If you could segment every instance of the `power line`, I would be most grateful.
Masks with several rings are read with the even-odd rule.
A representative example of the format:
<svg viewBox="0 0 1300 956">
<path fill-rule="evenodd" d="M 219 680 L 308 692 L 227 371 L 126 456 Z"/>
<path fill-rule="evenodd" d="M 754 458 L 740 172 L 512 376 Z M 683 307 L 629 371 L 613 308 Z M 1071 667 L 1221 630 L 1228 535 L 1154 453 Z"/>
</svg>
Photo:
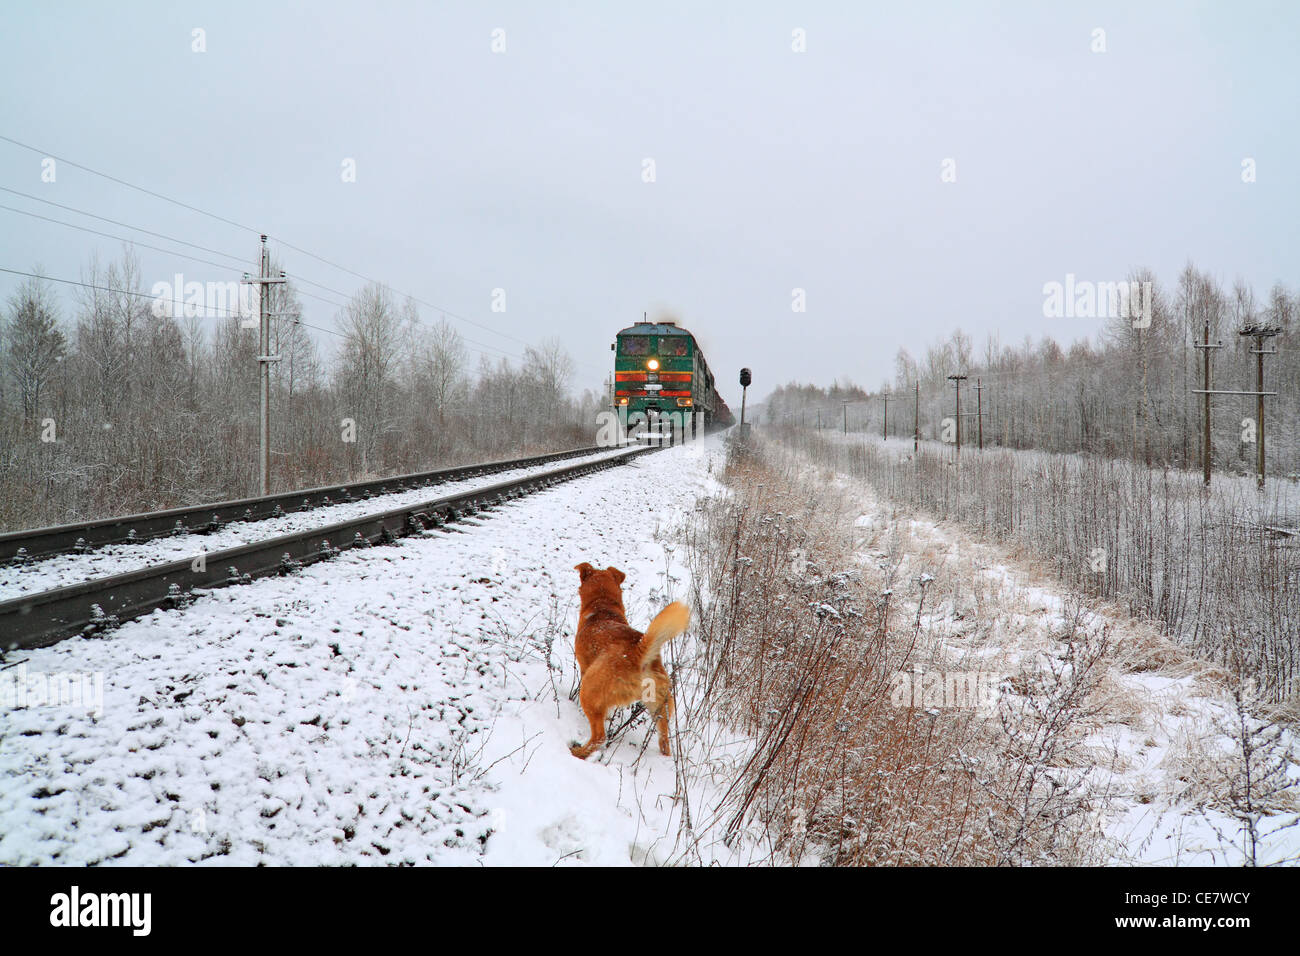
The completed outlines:
<svg viewBox="0 0 1300 956">
<path fill-rule="evenodd" d="M 0 209 L 31 217 L 103 237 L 117 240 L 190 261 L 208 265 L 223 269 L 230 269 L 228 265 L 137 241 L 129 237 L 119 236 L 23 210 L 0 204 Z M 338 309 L 346 308 L 344 304 L 298 289 L 295 293 L 326 304 Z M 347 299 L 346 293 L 336 293 Z M 130 230 L 136 227 L 124 226 Z M 144 232 L 149 230 L 138 230 Z"/>
<path fill-rule="evenodd" d="M 300 288 L 295 288 L 293 294 L 303 296 L 332 306 L 341 310 L 347 308 L 344 304 L 335 302 L 318 295 L 304 291 Z M 291 283 L 293 278 L 291 275 L 290 279 Z"/>
<path fill-rule="evenodd" d="M 0 267 L 0 272 L 37 279 L 43 281 L 53 282 L 133 297 L 146 298 L 155 301 L 157 297 L 149 293 L 138 292 L 74 280 L 66 279 L 30 272 Z M 224 313 L 231 316 L 245 317 L 242 312 L 217 307 L 209 308 L 205 306 L 205 311 Z"/>
<path fill-rule="evenodd" d="M 75 224 L 62 221 L 36 213 L 1 204 L 0 209 L 38 219 L 55 224 L 107 238 L 129 243 L 148 249 L 191 261 L 212 266 L 223 269 L 230 269 L 228 265 L 197 257 L 145 243 L 140 243 L 130 238 L 104 232 Z"/>
<path fill-rule="evenodd" d="M 247 264 L 243 258 L 140 227 L 129 224 L 80 209 L 6 187 L 0 186 L 0 191 L 10 193 L 31 200 L 54 206 L 58 208 L 134 231 L 143 233 L 213 254 L 236 260 L 243 265 Z"/>
<path fill-rule="evenodd" d="M 106 217 L 75 207 L 45 199 L 0 185 L 0 190 L 32 200 L 52 205 L 67 211 L 173 242 L 233 260 L 241 270 L 248 265 L 242 257 L 217 250 L 168 235 Z M 44 216 L 36 213 L 0 204 L 0 208 L 13 212 L 104 237 L 114 239 L 192 261 L 224 269 L 230 266 L 140 242 L 134 238 L 118 236 Z M 349 294 L 323 285 L 301 276 L 294 275 L 295 283 L 310 285 L 345 299 L 351 298 Z M 344 308 L 343 304 L 300 290 L 300 294 L 337 308 Z"/>
<path fill-rule="evenodd" d="M 150 196 L 245 231 L 261 235 L 260 230 L 209 211 L 66 158 L 5 135 L 0 134 L 0 140 L 28 150 Z M 412 295 L 290 243 L 281 237 L 267 234 L 269 238 L 289 249 L 368 282 L 376 284 L 395 294 L 403 296 L 442 314 L 527 346 L 527 342 L 514 336 Z"/>
<path fill-rule="evenodd" d="M 61 209 L 138 232 L 153 236 L 233 260 L 242 270 L 248 265 L 243 257 L 213 249 L 172 236 L 103 216 L 72 206 L 56 202 L 6 187 L 0 186 L 0 191 L 57 207 Z M 5 209 L 85 231 L 110 238 L 114 238 L 166 253 L 177 255 L 181 254 L 140 243 L 135 240 L 103 233 L 70 223 L 66 223 L 12 207 L 0 206 Z M 351 294 L 329 287 L 300 275 L 292 275 L 294 283 L 309 285 L 344 299 L 350 298 Z M 339 303 L 303 292 L 303 294 L 336 307 L 343 307 Z M 228 266 L 193 257 L 193 261 L 224 268 Z"/>
<path fill-rule="evenodd" d="M 0 204 L 1 209 L 106 238 L 113 239 L 191 261 L 228 270 L 228 265 L 141 242 L 132 238 L 108 233 L 6 205 Z M 124 228 L 152 235 L 231 259 L 243 266 L 245 262 L 239 257 L 160 233 L 97 215 L 84 210 L 32 196 L 1 186 L 0 190 L 48 204 L 85 216 L 118 225 Z M 472 350 L 486 355 L 481 349 L 488 349 L 503 356 L 525 362 L 524 357 L 462 335 L 462 339 L 482 348 Z M 296 274 L 293 278 L 297 283 L 313 286 L 345 299 L 351 298 L 350 294 L 334 289 Z M 345 309 L 346 305 L 300 289 L 296 293 L 339 309 Z"/>
<path fill-rule="evenodd" d="M 151 294 L 56 277 L 26 271 L 0 267 L 0 272 L 41 280 L 128 296 L 154 300 L 158 297 Z M 291 320 L 296 324 L 341 338 L 348 339 L 348 334 L 338 330 L 315 325 L 296 317 Z M 229 316 L 246 317 L 242 312 L 218 307 L 209 307 L 204 305 L 204 313 L 221 313 Z M 497 357 L 477 348 L 467 347 L 467 351 L 472 351 L 491 358 Z"/>
<path fill-rule="evenodd" d="M 0 134 L 0 139 L 65 164 L 111 181 L 150 196 L 181 207 L 243 230 L 258 232 L 253 228 L 137 185 L 111 175 L 6 136 Z"/>
<path fill-rule="evenodd" d="M 41 280 L 128 296 L 155 300 L 156 296 L 146 293 L 51 276 L 4 267 L 0 267 L 0 272 Z M 317 326 L 303 321 L 299 318 L 293 318 L 293 322 L 308 328 L 347 339 L 346 334 L 334 329 Z M 209 307 L 205 305 L 204 312 L 214 312 L 223 313 L 229 316 L 244 318 L 244 313 L 220 307 Z"/>
</svg>

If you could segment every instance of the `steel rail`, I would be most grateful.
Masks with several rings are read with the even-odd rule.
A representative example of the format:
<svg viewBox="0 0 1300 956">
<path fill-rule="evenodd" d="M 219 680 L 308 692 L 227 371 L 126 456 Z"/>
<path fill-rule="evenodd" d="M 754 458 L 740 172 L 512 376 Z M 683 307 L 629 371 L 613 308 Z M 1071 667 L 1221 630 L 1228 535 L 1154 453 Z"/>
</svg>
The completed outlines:
<svg viewBox="0 0 1300 956">
<path fill-rule="evenodd" d="M 293 571 L 352 549 L 393 542 L 402 537 L 436 528 L 556 484 L 626 463 L 658 448 L 632 446 L 625 454 L 571 465 L 327 525 L 214 552 L 196 553 L 193 559 L 170 562 L 46 591 L 28 594 L 0 603 L 0 652 L 41 647 L 78 635 L 94 635 L 157 610 L 184 606 L 213 589 Z"/>
<path fill-rule="evenodd" d="M 139 542 L 179 534 L 205 534 L 234 522 L 257 521 L 417 488 L 599 453 L 608 448 L 590 447 L 536 456 L 455 467 L 377 479 L 147 513 L 0 534 L 0 563 L 15 561 L 22 563 L 69 553 L 90 551 L 110 544 Z"/>
</svg>

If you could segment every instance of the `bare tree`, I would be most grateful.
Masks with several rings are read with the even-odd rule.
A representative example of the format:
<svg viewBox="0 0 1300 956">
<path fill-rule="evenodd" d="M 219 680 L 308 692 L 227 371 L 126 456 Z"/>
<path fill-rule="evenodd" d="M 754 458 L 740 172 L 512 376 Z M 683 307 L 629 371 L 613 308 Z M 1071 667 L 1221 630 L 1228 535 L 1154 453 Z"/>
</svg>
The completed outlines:
<svg viewBox="0 0 1300 956">
<path fill-rule="evenodd" d="M 467 351 L 460 335 L 444 318 L 434 325 L 421 338 L 418 349 L 419 371 L 435 409 L 439 428 L 445 428 L 447 414 L 454 396 L 464 387 Z"/>
<path fill-rule="evenodd" d="M 525 352 L 525 370 L 541 401 L 551 405 L 558 403 L 567 392 L 575 369 L 574 363 L 558 337 L 549 337 L 536 347 L 528 347 Z"/>
<path fill-rule="evenodd" d="M 370 283 L 351 298 L 339 319 L 345 339 L 338 361 L 338 377 L 343 403 L 355 418 L 364 469 L 375 463 L 380 443 L 393 424 L 391 417 L 401 341 L 401 322 L 388 289 L 379 283 Z"/>
<path fill-rule="evenodd" d="M 23 419 L 34 420 L 40 407 L 43 391 L 66 354 L 66 339 L 60 327 L 53 300 L 47 284 L 38 277 L 25 281 L 10 300 L 9 317 L 4 330 L 3 364 L 16 389 Z"/>
</svg>

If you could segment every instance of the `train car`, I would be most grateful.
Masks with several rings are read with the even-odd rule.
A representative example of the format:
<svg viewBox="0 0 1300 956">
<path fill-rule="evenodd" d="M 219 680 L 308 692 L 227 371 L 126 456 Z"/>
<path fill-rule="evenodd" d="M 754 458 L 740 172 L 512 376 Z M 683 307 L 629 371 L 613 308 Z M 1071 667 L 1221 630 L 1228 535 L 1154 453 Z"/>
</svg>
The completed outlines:
<svg viewBox="0 0 1300 956">
<path fill-rule="evenodd" d="M 735 418 L 723 399 L 720 394 L 717 397 L 717 408 L 715 412 L 715 418 L 717 427 L 723 428 L 728 427 L 735 423 Z"/>
<path fill-rule="evenodd" d="M 614 375 L 614 406 L 621 413 L 625 411 L 630 421 L 643 420 L 652 427 L 657 423 L 669 423 L 675 428 L 684 422 L 694 422 L 705 430 L 732 425 L 734 418 L 716 389 L 714 377 L 693 335 L 673 321 L 642 321 L 620 331 L 611 347 L 616 353 Z"/>
</svg>

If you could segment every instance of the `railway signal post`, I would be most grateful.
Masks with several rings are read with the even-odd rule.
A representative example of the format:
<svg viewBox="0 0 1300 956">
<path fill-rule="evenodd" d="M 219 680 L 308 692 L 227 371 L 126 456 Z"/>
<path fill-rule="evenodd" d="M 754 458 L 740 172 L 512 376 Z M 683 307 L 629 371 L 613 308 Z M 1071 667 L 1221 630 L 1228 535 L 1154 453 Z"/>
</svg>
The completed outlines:
<svg viewBox="0 0 1300 956">
<path fill-rule="evenodd" d="M 746 411 L 747 389 L 752 380 L 751 371 L 748 367 L 740 369 L 739 382 L 742 387 L 742 405 L 740 421 L 740 428 L 742 437 L 746 435 L 748 431 L 748 426 L 745 420 Z"/>
</svg>

